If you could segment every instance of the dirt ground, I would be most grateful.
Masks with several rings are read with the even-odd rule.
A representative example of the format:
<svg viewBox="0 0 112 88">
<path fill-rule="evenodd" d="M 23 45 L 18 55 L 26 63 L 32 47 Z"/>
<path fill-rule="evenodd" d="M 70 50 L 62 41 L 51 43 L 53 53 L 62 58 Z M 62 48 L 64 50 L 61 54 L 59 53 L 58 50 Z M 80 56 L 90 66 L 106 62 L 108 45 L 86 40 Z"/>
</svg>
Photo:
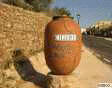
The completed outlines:
<svg viewBox="0 0 112 88">
<path fill-rule="evenodd" d="M 22 62 L 22 68 L 19 68 L 19 69 L 15 67 L 11 69 L 9 69 L 5 72 L 7 73 L 9 77 L 7 78 L 11 78 L 12 77 L 16 79 L 9 79 L 4 82 L 1 85 L 0 83 L 0 88 L 45 88 L 45 79 L 47 74 L 50 70 L 48 68 L 45 63 L 44 54 L 42 51 L 35 56 L 29 57 L 27 61 L 26 59 L 26 62 Z M 85 47 L 83 47 L 82 51 L 82 55 L 80 65 L 75 69 L 73 73 L 75 74 L 74 77 L 75 81 L 76 80 L 73 85 L 77 86 L 74 88 L 97 88 L 98 84 L 104 82 L 108 83 L 112 83 L 112 65 L 106 64 L 99 59 L 90 51 Z M 5 82 L 8 86 L 4 86 Z"/>
<path fill-rule="evenodd" d="M 76 81 L 80 82 L 77 84 L 81 84 L 76 88 L 99 88 L 97 87 L 99 83 L 112 83 L 112 65 L 109 65 L 104 63 L 94 55 L 92 54 L 94 53 L 90 52 L 87 48 L 83 47 L 83 51 L 80 65 L 79 66 L 75 71 L 75 72 L 77 75 L 78 80 Z M 74 84 L 75 86 L 75 83 Z"/>
<path fill-rule="evenodd" d="M 82 55 L 80 64 L 76 70 L 74 70 L 75 75 L 74 79 L 76 80 L 76 83 L 73 84 L 76 85 L 76 88 L 99 88 L 97 87 L 99 83 L 112 83 L 112 66 L 104 63 L 99 59 L 90 51 L 85 47 L 83 47 L 82 51 Z M 37 66 L 36 66 L 38 62 L 34 61 L 34 57 L 33 59 L 30 58 L 31 61 L 33 65 L 35 65 L 34 67 L 38 68 L 38 70 L 41 74 L 43 71 L 43 75 L 44 74 L 48 73 L 46 72 L 49 71 L 47 67 L 42 65 L 45 65 L 44 63 L 41 65 Z M 43 62 L 44 60 L 44 54 L 42 53 L 41 52 L 40 57 L 43 57 Z"/>
</svg>

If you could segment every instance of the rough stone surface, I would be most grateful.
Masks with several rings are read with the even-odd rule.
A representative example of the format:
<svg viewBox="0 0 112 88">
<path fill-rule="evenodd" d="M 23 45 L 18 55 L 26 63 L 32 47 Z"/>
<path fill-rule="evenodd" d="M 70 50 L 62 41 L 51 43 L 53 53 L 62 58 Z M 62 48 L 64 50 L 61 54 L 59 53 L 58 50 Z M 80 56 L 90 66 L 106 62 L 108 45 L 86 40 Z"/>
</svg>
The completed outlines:
<svg viewBox="0 0 112 88">
<path fill-rule="evenodd" d="M 49 70 L 46 65 L 44 58 L 44 54 L 42 53 L 38 53 L 41 52 L 43 50 L 44 40 L 44 31 L 46 24 L 52 19 L 42 13 L 36 13 L 24 10 L 24 9 L 0 3 L 0 88 L 16 88 L 18 87 L 17 82 L 20 86 L 20 88 L 28 88 L 29 85 L 29 88 L 33 88 L 33 84 L 40 88 L 43 86 L 44 82 L 45 74 L 47 74 L 48 70 Z M 14 53 L 12 51 L 20 49 L 24 54 L 17 57 L 13 57 Z M 21 83 L 20 81 L 29 81 L 29 83 Z M 18 62 L 14 61 L 14 59 L 19 60 L 21 60 Z M 27 87 L 24 86 L 28 85 L 27 86 Z M 19 83 L 18 81 L 19 80 Z"/>
<path fill-rule="evenodd" d="M 22 85 L 18 85 L 18 88 L 41 88 L 35 85 L 31 82 L 24 82 L 22 83 L 20 84 Z"/>
<path fill-rule="evenodd" d="M 37 52 L 41 50 L 43 48 L 44 32 L 45 27 L 48 22 L 49 20 L 50 22 L 50 18 L 43 13 L 36 13 L 24 10 L 21 8 L 19 8 L 12 6 L 1 3 L 0 4 L 0 53 L 1 51 L 4 55 L 5 53 L 5 58 L 9 58 L 12 53 L 12 51 L 16 49 L 17 48 L 23 49 L 25 54 L 27 55 L 31 55 L 35 53 L 37 50 Z"/>
<path fill-rule="evenodd" d="M 42 52 L 38 53 L 37 52 L 34 56 L 28 57 L 23 55 L 16 57 L 12 58 L 14 59 L 14 61 L 11 67 L 5 70 L 2 70 L 2 73 L 0 68 L 0 88 L 46 88 L 46 81 L 45 81 L 47 73 L 50 71 L 47 66 L 45 62 L 44 53 Z"/>
<path fill-rule="evenodd" d="M 47 80 L 46 78 L 48 88 L 79 88 L 76 86 L 80 84 L 76 84 L 78 80 L 78 78 L 76 74 L 74 73 L 67 75 L 54 75 L 50 74 L 47 76 Z M 75 84 L 75 85 L 74 86 L 74 84 Z"/>
</svg>

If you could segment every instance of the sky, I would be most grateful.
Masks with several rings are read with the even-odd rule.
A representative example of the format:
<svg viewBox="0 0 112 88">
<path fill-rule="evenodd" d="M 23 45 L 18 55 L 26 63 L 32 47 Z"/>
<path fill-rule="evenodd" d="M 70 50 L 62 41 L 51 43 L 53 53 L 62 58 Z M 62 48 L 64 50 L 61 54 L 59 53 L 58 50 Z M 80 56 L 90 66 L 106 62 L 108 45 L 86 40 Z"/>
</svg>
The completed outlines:
<svg viewBox="0 0 112 88">
<path fill-rule="evenodd" d="M 89 26 L 93 24 L 95 24 L 96 21 L 105 20 L 112 20 L 112 0 L 57 0 L 50 6 L 53 7 L 61 7 L 59 8 L 63 7 L 69 9 L 72 14 L 73 17 L 74 15 L 75 19 L 77 18 L 76 15 L 78 12 L 80 15 L 80 25 L 81 27 L 85 27 Z"/>
</svg>

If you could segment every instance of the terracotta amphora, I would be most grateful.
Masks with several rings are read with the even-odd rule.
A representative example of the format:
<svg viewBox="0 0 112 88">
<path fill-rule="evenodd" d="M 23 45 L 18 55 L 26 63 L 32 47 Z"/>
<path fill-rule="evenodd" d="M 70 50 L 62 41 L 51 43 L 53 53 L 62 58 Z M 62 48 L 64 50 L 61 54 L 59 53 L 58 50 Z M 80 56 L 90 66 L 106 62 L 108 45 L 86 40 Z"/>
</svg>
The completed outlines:
<svg viewBox="0 0 112 88">
<path fill-rule="evenodd" d="M 66 75 L 72 72 L 79 64 L 81 56 L 82 38 L 80 28 L 80 26 L 74 21 L 69 17 L 67 16 L 55 16 L 51 22 L 50 21 L 46 27 L 45 32 L 45 41 L 44 45 L 45 57 L 46 63 L 51 70 L 53 74 L 60 75 Z"/>
</svg>

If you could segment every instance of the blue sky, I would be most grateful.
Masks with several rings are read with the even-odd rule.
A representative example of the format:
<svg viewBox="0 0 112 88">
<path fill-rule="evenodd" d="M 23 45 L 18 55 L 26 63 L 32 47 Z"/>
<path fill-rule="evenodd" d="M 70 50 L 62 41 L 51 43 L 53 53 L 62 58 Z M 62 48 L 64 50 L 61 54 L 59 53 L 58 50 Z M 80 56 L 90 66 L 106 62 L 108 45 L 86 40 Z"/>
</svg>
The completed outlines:
<svg viewBox="0 0 112 88">
<path fill-rule="evenodd" d="M 81 17 L 80 18 L 80 23 L 81 27 L 85 27 L 89 25 L 93 24 L 97 21 L 102 20 L 112 20 L 112 0 L 56 0 L 52 5 L 52 7 L 56 7 L 54 6 L 60 7 L 64 7 L 70 10 L 73 16 L 76 18 L 76 14 L 79 13 L 80 13 Z"/>
</svg>

